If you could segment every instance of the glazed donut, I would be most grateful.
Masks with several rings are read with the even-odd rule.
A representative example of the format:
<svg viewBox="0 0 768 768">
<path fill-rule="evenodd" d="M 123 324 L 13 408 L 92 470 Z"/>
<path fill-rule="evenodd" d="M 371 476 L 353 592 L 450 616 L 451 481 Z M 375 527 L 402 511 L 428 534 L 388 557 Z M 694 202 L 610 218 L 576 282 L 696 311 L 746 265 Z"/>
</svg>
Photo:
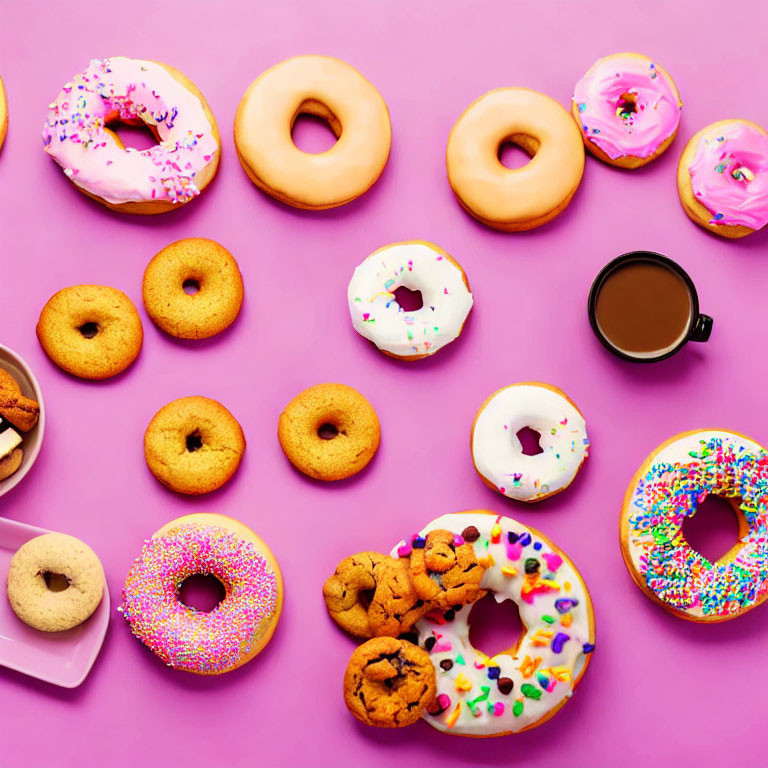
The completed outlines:
<svg viewBox="0 0 768 768">
<path fill-rule="evenodd" d="M 123 602 L 120 608 L 133 634 L 170 667 L 202 675 L 216 675 L 234 670 L 254 658 L 268 643 L 276 627 L 282 609 L 283 585 L 279 566 L 266 544 L 242 523 L 223 515 L 205 513 L 186 515 L 167 524 L 146 541 L 141 552 L 132 565 L 123 589 Z M 224 586 L 225 598 L 210 612 L 197 611 L 179 601 L 179 587 L 192 575 L 212 575 Z"/>
<path fill-rule="evenodd" d="M 596 157 L 611 165 L 629 169 L 637 168 L 647 164 L 662 154 L 674 140 L 678 129 L 682 103 L 673 79 L 663 68 L 646 56 L 634 53 L 619 53 L 599 59 L 576 84 L 572 104 L 572 113 L 581 129 L 586 148 Z"/>
<path fill-rule="evenodd" d="M 137 358 L 143 344 L 143 329 L 139 315 L 133 303 L 123 292 L 111 287 L 92 285 L 77 285 L 60 290 L 47 301 L 41 312 L 36 329 L 39 342 L 51 361 L 69 374 L 85 379 L 100 380 L 115 376 L 129 367 Z"/>
<path fill-rule="evenodd" d="M 562 106 L 548 96 L 523 88 L 502 88 L 490 92 L 473 102 L 458 119 L 449 136 L 446 156 L 448 180 L 460 204 L 473 216 L 487 226 L 504 231 L 523 231 L 542 225 L 559 215 L 567 206 L 579 185 L 584 167 L 584 147 L 577 127 Z M 531 156 L 531 161 L 522 168 L 510 169 L 502 164 L 497 153 L 505 142 L 513 142 Z"/>
<path fill-rule="evenodd" d="M 377 451 L 380 440 L 380 426 L 375 410 L 362 394 L 351 387 L 342 384 L 326 383 L 313 386 L 300 393 L 289 403 L 279 417 L 278 438 L 286 458 L 302 473 L 318 480 L 331 481 L 344 479 L 358 473 L 367 466 Z"/>
<path fill-rule="evenodd" d="M 18 618 L 33 628 L 46 632 L 56 632 L 70 629 L 86 621 L 94 612 L 102 600 L 105 582 L 105 575 L 99 559 L 90 547 L 74 537 L 58 533 L 50 533 L 33 538 L 22 545 L 12 558 L 8 572 L 7 585 L 8 601 Z M 54 582 L 58 584 L 58 589 L 53 587 Z"/>
<path fill-rule="evenodd" d="M 185 76 L 170 66 L 151 61 L 113 57 L 92 60 L 86 70 L 73 78 L 50 105 L 43 131 L 44 150 L 56 161 L 79 190 L 113 210 L 138 214 L 155 214 L 178 208 L 198 195 L 214 177 L 219 162 L 220 144 L 216 122 L 202 94 Z M 159 145 L 141 151 L 125 147 L 109 125 L 115 122 L 136 125 L 143 123 L 155 134 Z"/>
<path fill-rule="evenodd" d="M 155 324 L 163 331 L 174 337 L 188 339 L 208 338 L 222 332 L 234 322 L 241 308 L 244 290 L 242 277 L 237 263 L 231 253 L 217 242 L 203 238 L 190 238 L 169 244 L 153 257 L 144 273 L 143 284 L 143 297 L 145 309 Z M 198 289 L 190 295 L 185 291 L 187 284 Z"/>
<path fill-rule="evenodd" d="M 679 434 L 662 443 L 643 463 L 627 489 L 621 514 L 620 535 L 622 554 L 634 581 L 646 595 L 677 616 L 697 622 L 719 622 L 737 617 L 766 600 L 768 594 L 768 455 L 762 446 L 740 433 L 722 430 L 697 430 Z M 682 532 L 683 520 L 694 515 L 700 502 L 710 493 L 730 500 L 739 521 L 739 542 L 728 552 L 713 563 L 689 546 Z"/>
<path fill-rule="evenodd" d="M 429 724 L 441 731 L 466 736 L 497 736 L 531 729 L 553 716 L 569 699 L 589 663 L 595 640 L 591 598 L 578 571 L 565 554 L 540 533 L 508 518 L 484 510 L 443 515 L 430 523 L 409 541 L 423 542 L 432 530 L 447 530 L 454 535 L 457 546 L 472 545 L 478 561 L 485 567 L 480 586 L 494 594 L 495 601 L 514 600 L 525 630 L 513 647 L 490 658 L 472 646 L 469 637 L 471 604 L 436 615 L 431 613 L 414 625 L 419 645 L 429 652 L 437 677 L 437 698 L 423 715 Z M 409 546 L 404 540 L 392 550 L 392 556 L 408 552 Z"/>
<path fill-rule="evenodd" d="M 539 501 L 560 492 L 570 485 L 590 452 L 584 417 L 574 403 L 559 389 L 551 385 L 538 382 L 525 382 L 500 389 L 488 398 L 478 410 L 471 430 L 470 443 L 474 466 L 484 483 L 507 497 L 527 502 Z M 533 455 L 525 455 L 517 433 L 527 427 L 539 433 L 541 453 Z"/>
<path fill-rule="evenodd" d="M 417 360 L 433 354 L 459 336 L 473 304 L 473 298 L 466 275 L 460 265 L 438 245 L 424 241 L 407 241 L 384 246 L 366 258 L 355 270 L 348 288 L 348 304 L 354 328 L 362 336 L 370 340 L 386 355 L 403 360 Z M 410 311 L 402 310 L 393 291 L 401 287 L 422 293 L 422 308 Z"/>
<path fill-rule="evenodd" d="M 745 120 L 724 120 L 707 126 L 692 137 L 681 154 L 677 174 L 678 193 L 683 208 L 691 220 L 709 231 L 727 238 L 740 238 L 764 227 L 768 221 L 768 133 L 758 125 Z"/>
<path fill-rule="evenodd" d="M 286 204 L 303 209 L 318 210 L 340 206 L 362 195 L 375 183 L 387 163 L 391 142 L 391 128 L 388 109 L 377 89 L 350 65 L 332 57 L 311 55 L 292 58 L 275 65 L 253 81 L 240 102 L 235 119 L 235 143 L 240 162 L 252 182 L 263 191 Z M 326 120 L 338 140 L 328 151 L 317 154 L 303 152 L 294 144 L 291 133 L 294 122 L 300 114 L 314 115 Z"/>
<path fill-rule="evenodd" d="M 8 121 L 8 117 L 6 96 L 2 78 L 0 78 L 0 147 L 1 149 L 7 133 Z"/>
<path fill-rule="evenodd" d="M 216 490 L 229 481 L 239 467 L 246 445 L 242 428 L 235 418 L 223 405 L 212 399 L 200 396 L 192 396 L 175 400 L 162 407 L 151 420 L 144 434 L 145 458 L 149 469 L 162 484 L 175 492 L 190 495 L 199 495 Z"/>
</svg>

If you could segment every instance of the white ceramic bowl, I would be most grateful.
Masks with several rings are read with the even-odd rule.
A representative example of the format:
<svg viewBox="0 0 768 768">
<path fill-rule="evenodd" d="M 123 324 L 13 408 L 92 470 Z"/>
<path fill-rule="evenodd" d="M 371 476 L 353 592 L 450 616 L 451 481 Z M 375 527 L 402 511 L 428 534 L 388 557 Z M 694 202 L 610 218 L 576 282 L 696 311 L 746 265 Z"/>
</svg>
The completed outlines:
<svg viewBox="0 0 768 768">
<path fill-rule="evenodd" d="M 40 407 L 39 420 L 35 427 L 27 433 L 22 433 L 23 460 L 19 468 L 13 475 L 0 482 L 0 497 L 8 492 L 18 484 L 26 475 L 33 465 L 39 453 L 43 439 L 45 423 L 45 410 L 41 389 L 32 371 L 24 360 L 16 353 L 10 349 L 0 344 L 0 367 L 10 373 L 17 380 L 23 394 L 28 397 L 33 398 L 38 402 Z"/>
</svg>

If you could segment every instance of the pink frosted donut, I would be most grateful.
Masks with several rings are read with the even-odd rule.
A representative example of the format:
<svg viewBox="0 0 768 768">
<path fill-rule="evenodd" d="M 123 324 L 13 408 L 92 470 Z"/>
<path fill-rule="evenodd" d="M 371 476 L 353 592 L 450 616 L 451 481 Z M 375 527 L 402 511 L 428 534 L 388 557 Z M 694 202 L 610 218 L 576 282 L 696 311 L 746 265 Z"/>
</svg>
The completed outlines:
<svg viewBox="0 0 768 768">
<path fill-rule="evenodd" d="M 91 61 L 87 69 L 73 78 L 50 105 L 42 133 L 45 150 L 63 169 L 68 178 L 84 193 L 113 209 L 131 213 L 159 213 L 176 208 L 197 196 L 215 175 L 220 155 L 220 142 L 215 120 L 202 94 L 185 76 L 171 67 L 156 62 L 117 57 Z M 145 124 L 155 135 L 159 145 L 143 150 L 125 147 L 108 125 L 119 122 L 131 125 Z"/>
<path fill-rule="evenodd" d="M 250 660 L 269 642 L 280 615 L 282 604 L 282 578 L 276 560 L 264 542 L 244 525 L 230 518 L 213 514 L 194 514 L 177 519 L 163 528 L 146 541 L 139 557 L 135 560 L 124 585 L 122 611 L 134 635 L 171 667 L 203 675 L 215 675 L 233 670 Z M 214 576 L 224 586 L 225 598 L 211 612 L 201 612 L 179 601 L 179 588 L 188 577 L 199 574 Z"/>
<path fill-rule="evenodd" d="M 674 139 L 678 128 L 682 103 L 674 81 L 665 70 L 646 56 L 633 53 L 620 53 L 599 59 L 576 85 L 572 105 L 572 113 L 581 127 L 586 147 L 592 154 L 610 164 L 625 168 L 637 168 L 650 162 L 664 152 Z"/>
<path fill-rule="evenodd" d="M 682 205 L 691 219 L 703 227 L 717 234 L 731 238 L 742 237 L 768 224 L 768 133 L 759 126 L 746 120 L 723 120 L 707 126 L 692 137 L 681 156 L 678 168 L 678 191 Z"/>
</svg>

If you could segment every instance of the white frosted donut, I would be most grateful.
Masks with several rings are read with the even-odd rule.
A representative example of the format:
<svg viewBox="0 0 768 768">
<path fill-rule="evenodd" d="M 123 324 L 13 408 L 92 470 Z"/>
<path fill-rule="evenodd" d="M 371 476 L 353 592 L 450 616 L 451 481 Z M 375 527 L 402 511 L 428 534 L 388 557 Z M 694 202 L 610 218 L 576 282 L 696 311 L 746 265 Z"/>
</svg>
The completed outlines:
<svg viewBox="0 0 768 768">
<path fill-rule="evenodd" d="M 479 587 L 493 593 L 496 602 L 515 601 L 525 632 L 513 647 L 490 658 L 472 646 L 469 636 L 470 605 L 438 615 L 431 613 L 415 624 L 419 646 L 429 651 L 437 676 L 437 702 L 422 717 L 439 731 L 468 736 L 496 736 L 530 729 L 550 718 L 567 702 L 585 670 L 594 647 L 594 618 L 590 596 L 576 567 L 553 543 L 536 531 L 513 520 L 484 510 L 447 514 L 431 522 L 415 536 L 393 548 L 392 557 L 408 556 L 430 530 L 443 529 L 454 532 L 456 544 L 472 543 L 478 562 L 486 567 Z"/>
<path fill-rule="evenodd" d="M 402 359 L 419 359 L 433 354 L 459 336 L 474 301 L 465 273 L 459 264 L 439 246 L 425 241 L 407 241 L 384 246 L 369 256 L 356 268 L 348 289 L 349 308 L 354 328 L 359 334 L 373 342 L 385 354 Z M 419 310 L 405 311 L 397 302 L 394 291 L 401 287 L 421 292 L 423 305 Z"/>
<path fill-rule="evenodd" d="M 110 208 L 130 213 L 153 214 L 177 208 L 197 196 L 213 177 L 218 166 L 220 151 L 218 132 L 214 118 L 200 91 L 183 75 L 171 67 L 152 61 L 114 57 L 92 60 L 86 69 L 72 78 L 50 105 L 43 129 L 44 150 L 61 166 L 65 174 L 81 191 Z M 144 124 L 155 134 L 159 144 L 144 150 L 125 147 L 108 125 L 117 121 L 132 124 Z"/>
<path fill-rule="evenodd" d="M 572 482 L 590 451 L 584 418 L 576 406 L 562 391 L 551 385 L 537 382 L 526 382 L 512 385 L 497 391 L 482 404 L 475 418 L 470 439 L 474 465 L 484 482 L 507 497 L 528 502 L 540 500 L 563 490 Z M 541 453 L 527 456 L 516 433 L 527 427 L 539 433 Z"/>
</svg>

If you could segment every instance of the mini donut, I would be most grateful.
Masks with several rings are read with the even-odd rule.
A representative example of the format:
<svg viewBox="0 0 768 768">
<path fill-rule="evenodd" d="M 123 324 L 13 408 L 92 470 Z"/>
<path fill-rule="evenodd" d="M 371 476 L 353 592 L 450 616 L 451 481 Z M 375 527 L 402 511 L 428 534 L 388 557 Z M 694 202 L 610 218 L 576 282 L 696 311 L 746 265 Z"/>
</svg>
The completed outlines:
<svg viewBox="0 0 768 768">
<path fill-rule="evenodd" d="M 162 407 L 151 420 L 144 434 L 145 459 L 150 470 L 161 483 L 175 492 L 190 495 L 201 495 L 218 489 L 232 477 L 239 465 L 247 444 L 241 426 L 230 412 L 217 401 L 201 396 L 192 396 L 178 399 Z"/>
<path fill-rule="evenodd" d="M 278 439 L 287 459 L 301 472 L 315 479 L 329 481 L 345 479 L 361 471 L 372 459 L 378 448 L 380 440 L 380 425 L 374 408 L 361 394 L 351 387 L 342 384 L 326 383 L 312 386 L 299 394 L 287 405 L 279 417 L 278 428 Z"/>
<path fill-rule="evenodd" d="M 685 147 L 678 164 L 677 179 L 678 193 L 683 209 L 693 222 L 713 233 L 728 238 L 740 238 L 764 227 L 768 221 L 768 133 L 760 126 L 746 120 L 723 120 L 707 126 L 693 136 Z"/>
<path fill-rule="evenodd" d="M 768 454 L 762 446 L 744 435 L 726 430 L 696 430 L 678 434 L 658 446 L 643 463 L 633 478 L 625 495 L 620 524 L 620 540 L 623 557 L 633 579 L 643 593 L 678 617 L 697 622 L 721 622 L 741 615 L 768 599 Z M 713 563 L 689 546 L 682 532 L 683 521 L 696 513 L 699 503 L 710 493 L 731 501 L 739 522 L 739 542 Z"/>
<path fill-rule="evenodd" d="M 18 618 L 33 628 L 46 632 L 56 632 L 70 629 L 86 621 L 94 612 L 102 600 L 105 582 L 105 575 L 99 559 L 90 547 L 76 538 L 65 534 L 51 533 L 33 538 L 21 546 L 11 560 L 7 581 L 8 601 Z M 54 583 L 62 589 L 54 589 Z"/>
<path fill-rule="evenodd" d="M 0 148 L 2 148 L 7 133 L 8 123 L 8 118 L 6 94 L 2 78 L 0 78 Z"/>
<path fill-rule="evenodd" d="M 362 336 L 370 340 L 386 355 L 403 360 L 417 360 L 433 354 L 457 338 L 473 305 L 473 298 L 466 275 L 460 265 L 438 245 L 424 241 L 406 241 L 382 247 L 366 258 L 355 270 L 348 288 L 348 302 L 354 328 Z M 403 310 L 398 303 L 394 291 L 401 286 L 421 293 L 423 304 L 421 308 L 409 311 Z"/>
<path fill-rule="evenodd" d="M 178 208 L 200 194 L 216 174 L 220 153 L 220 141 L 215 119 L 201 92 L 182 74 L 170 66 L 156 62 L 122 57 L 93 59 L 84 71 L 74 76 L 50 105 L 43 129 L 44 148 L 79 190 L 113 210 L 137 214 L 157 214 Z M 132 125 L 146 124 L 158 140 L 158 145 L 145 150 L 127 149 L 109 125 L 117 122 Z"/>
<path fill-rule="evenodd" d="M 217 675 L 234 670 L 254 658 L 271 639 L 280 617 L 283 601 L 283 583 L 280 569 L 274 556 L 265 543 L 245 525 L 231 518 L 216 514 L 188 514 L 167 524 L 146 541 L 139 556 L 135 559 L 125 582 L 120 610 L 130 627 L 131 632 L 169 667 L 201 675 Z M 204 612 L 183 604 L 179 598 L 179 591 L 185 579 L 195 575 L 213 576 L 223 585 L 225 597 L 212 611 Z"/>
<path fill-rule="evenodd" d="M 85 379 L 100 380 L 120 374 L 135 361 L 142 347 L 143 329 L 139 315 L 133 303 L 123 292 L 111 287 L 92 285 L 77 285 L 60 290 L 49 299 L 43 308 L 36 329 L 39 342 L 50 360 L 69 374 Z"/>
<path fill-rule="evenodd" d="M 355 649 L 347 667 L 344 678 L 344 698 L 349 711 L 359 720 L 368 725 L 389 728 L 402 727 L 414 724 L 418 721 L 427 707 L 433 703 L 435 694 L 435 672 L 429 656 L 425 651 L 408 641 L 387 637 L 379 637 L 367 641 Z"/>
<path fill-rule="evenodd" d="M 559 389 L 551 385 L 538 382 L 526 382 L 506 387 L 497 391 L 484 402 L 478 411 L 471 430 L 470 443 L 475 469 L 487 486 L 510 498 L 527 502 L 539 501 L 562 491 L 571 484 L 589 453 L 589 446 L 584 417 L 574 403 Z M 516 434 L 526 427 L 539 433 L 540 453 L 533 455 L 524 454 L 522 445 Z"/>
<path fill-rule="evenodd" d="M 497 736 L 525 731 L 546 721 L 569 701 L 590 660 L 595 640 L 594 617 L 590 595 L 579 573 L 569 558 L 544 535 L 511 519 L 483 510 L 442 515 L 409 540 L 427 540 L 433 531 L 448 531 L 458 547 L 472 546 L 477 561 L 485 565 L 479 587 L 493 594 L 496 601 L 513 600 L 517 605 L 524 630 L 515 645 L 490 658 L 470 644 L 471 603 L 451 609 L 440 615 L 428 614 L 414 625 L 417 644 L 428 652 L 436 675 L 436 698 L 422 715 L 432 727 L 447 733 L 478 737 Z M 413 559 L 404 540 L 391 551 Z"/>
<path fill-rule="evenodd" d="M 449 136 L 446 156 L 448 180 L 460 204 L 473 216 L 487 226 L 504 231 L 523 231 L 545 224 L 565 209 L 579 186 L 584 168 L 584 146 L 578 129 L 565 109 L 550 97 L 525 88 L 503 88 L 488 92 L 471 104 L 459 118 Z M 505 142 L 513 142 L 531 156 L 531 161 L 522 168 L 508 169 L 499 160 L 499 150 Z"/>
<path fill-rule="evenodd" d="M 387 106 L 376 88 L 350 65 L 332 57 L 310 55 L 291 58 L 270 68 L 253 81 L 240 102 L 235 119 L 235 144 L 241 164 L 252 182 L 264 192 L 284 203 L 301 209 L 320 210 L 336 207 L 352 201 L 367 191 L 380 176 L 388 159 L 391 142 L 391 125 Z M 291 133 L 295 121 L 300 114 L 309 114 L 325 119 L 338 140 L 328 151 L 317 154 L 304 152 L 294 144 Z"/>
<path fill-rule="evenodd" d="M 387 555 L 371 552 L 363 552 L 344 559 L 337 567 L 335 572 L 324 584 L 323 593 L 329 615 L 343 629 L 356 637 L 398 636 L 409 631 L 415 622 L 428 612 L 433 607 L 418 595 L 412 582 L 407 561 L 395 560 Z"/>
<path fill-rule="evenodd" d="M 153 257 L 144 274 L 143 283 L 143 297 L 145 309 L 154 323 L 163 331 L 174 337 L 188 339 L 202 339 L 216 335 L 231 325 L 239 314 L 243 299 L 243 281 L 238 265 L 229 251 L 214 241 L 202 238 L 189 238 L 169 244 Z M 189 295 L 184 289 L 189 285 L 196 287 L 197 291 Z"/>
<path fill-rule="evenodd" d="M 646 165 L 666 151 L 677 134 L 682 104 L 676 85 L 666 70 L 646 56 L 635 53 L 618 53 L 597 60 L 576 85 L 572 102 L 572 113 L 581 129 L 586 148 L 596 157 L 613 166 L 632 169 Z"/>
</svg>

